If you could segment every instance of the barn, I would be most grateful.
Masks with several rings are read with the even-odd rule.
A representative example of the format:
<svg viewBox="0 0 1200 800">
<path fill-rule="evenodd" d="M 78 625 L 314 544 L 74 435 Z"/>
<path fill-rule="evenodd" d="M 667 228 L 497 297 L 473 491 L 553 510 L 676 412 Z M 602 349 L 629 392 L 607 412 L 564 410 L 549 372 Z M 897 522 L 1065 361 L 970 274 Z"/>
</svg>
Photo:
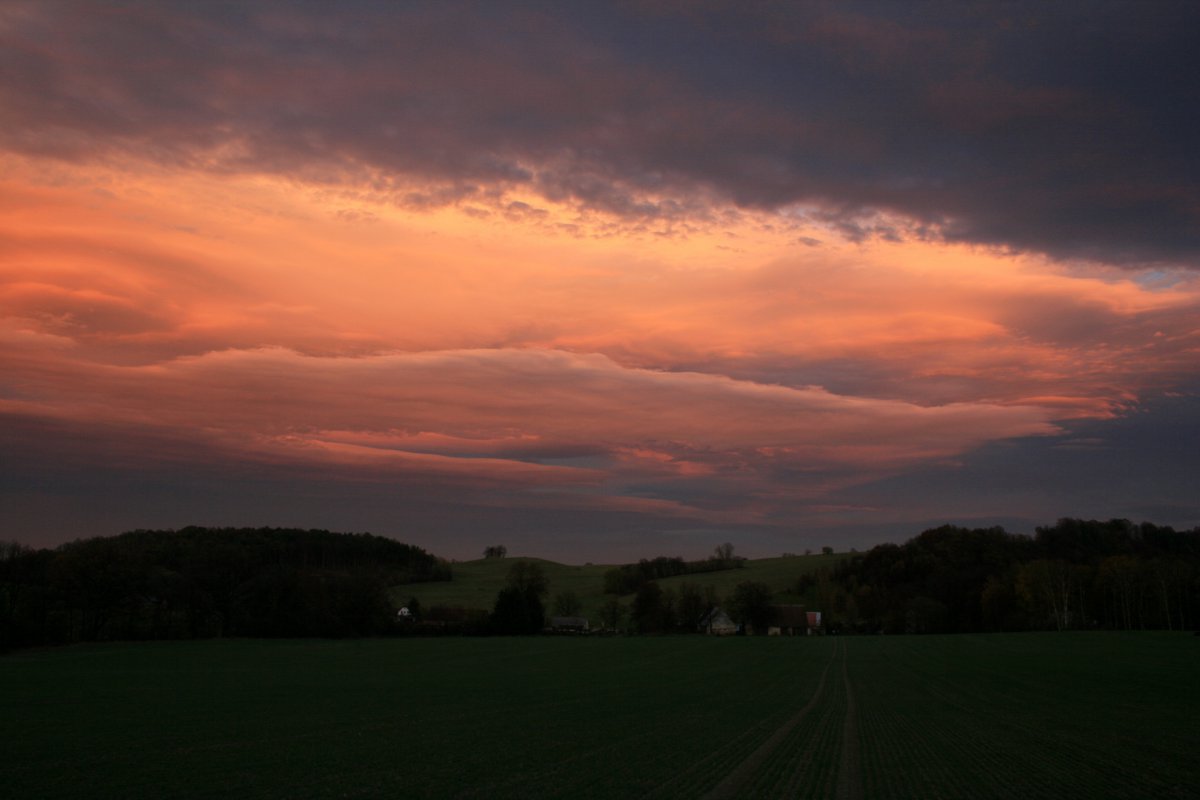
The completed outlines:
<svg viewBox="0 0 1200 800">
<path fill-rule="evenodd" d="M 768 635 L 783 635 L 787 636 L 800 635 L 807 635 L 810 627 L 809 621 L 810 617 L 804 606 L 800 605 L 773 605 L 772 610 L 772 622 L 767 631 Z"/>
<path fill-rule="evenodd" d="M 712 635 L 732 635 L 737 633 L 737 625 L 721 607 L 714 607 L 702 617 L 698 624 L 698 628 L 700 632 Z"/>
<path fill-rule="evenodd" d="M 586 617 L 568 616 L 550 616 L 548 628 L 553 632 L 558 633 L 587 633 L 589 630 L 589 621 Z"/>
</svg>

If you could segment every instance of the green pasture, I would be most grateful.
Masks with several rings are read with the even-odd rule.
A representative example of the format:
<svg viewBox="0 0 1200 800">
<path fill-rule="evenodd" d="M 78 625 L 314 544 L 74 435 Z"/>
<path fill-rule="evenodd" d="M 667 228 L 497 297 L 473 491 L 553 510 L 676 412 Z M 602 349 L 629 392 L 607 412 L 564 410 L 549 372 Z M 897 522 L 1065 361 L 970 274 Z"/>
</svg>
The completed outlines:
<svg viewBox="0 0 1200 800">
<path fill-rule="evenodd" d="M 745 581 L 757 581 L 767 584 L 776 595 L 776 602 L 793 602 L 798 600 L 790 593 L 799 578 L 823 568 L 832 568 L 851 554 L 845 553 L 836 553 L 831 555 L 787 556 L 748 560 L 743 562 L 743 567 L 739 569 L 672 577 L 658 581 L 663 588 L 676 587 L 685 581 L 701 586 L 712 585 L 720 597 L 730 596 L 738 584 Z"/>
<path fill-rule="evenodd" d="M 549 594 L 545 600 L 547 612 L 551 612 L 554 596 L 566 591 L 573 592 L 582 602 L 582 614 L 590 619 L 594 625 L 599 623 L 601 606 L 607 598 L 603 592 L 604 574 L 615 565 L 566 565 L 542 559 L 511 557 L 500 559 L 486 559 L 453 563 L 453 581 L 399 585 L 392 589 L 392 600 L 399 605 L 416 596 L 424 608 L 441 605 L 491 611 L 497 594 L 505 586 L 509 570 L 516 561 L 534 562 L 542 568 L 549 581 Z M 777 594 L 777 602 L 792 602 L 797 599 L 788 593 L 801 576 L 821 568 L 834 566 L 849 554 L 792 556 L 747 560 L 742 568 L 666 578 L 657 582 L 665 589 L 689 582 L 701 587 L 712 586 L 720 597 L 727 597 L 742 581 L 759 581 L 767 584 Z M 620 599 L 628 606 L 634 596 L 626 595 Z"/>
<path fill-rule="evenodd" d="M 555 595 L 567 591 L 574 592 L 583 604 L 583 613 L 594 622 L 599 621 L 599 609 L 605 598 L 603 594 L 603 575 L 611 566 L 605 565 L 572 566 L 537 558 L 521 558 L 509 557 L 501 559 L 486 559 L 453 563 L 453 581 L 406 584 L 394 587 L 392 591 L 392 600 L 399 606 L 415 595 L 425 609 L 438 605 L 492 611 L 498 593 L 505 587 L 509 570 L 516 561 L 534 562 L 541 567 L 549 582 L 549 594 L 544 600 L 549 613 Z"/>
<path fill-rule="evenodd" d="M 0 783 L 5 798 L 237 797 L 242 798 L 594 797 L 1127 798 L 1194 798 L 1200 782 L 1200 637 L 1166 633 L 1048 633 L 916 637 L 710 638 L 697 636 L 628 638 L 549 637 L 278 641 L 230 640 L 93 645 L 19 652 L 0 657 Z"/>
</svg>

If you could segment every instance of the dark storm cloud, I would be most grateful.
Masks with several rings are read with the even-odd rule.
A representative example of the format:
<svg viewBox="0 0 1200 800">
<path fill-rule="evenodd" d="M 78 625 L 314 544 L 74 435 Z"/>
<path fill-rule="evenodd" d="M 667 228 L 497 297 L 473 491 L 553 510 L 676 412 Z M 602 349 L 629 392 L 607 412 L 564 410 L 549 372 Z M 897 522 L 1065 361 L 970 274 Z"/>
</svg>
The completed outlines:
<svg viewBox="0 0 1200 800">
<path fill-rule="evenodd" d="M 308 4 L 58 3 L 9 4 L 0 14 L 0 141 L 11 150 L 75 159 L 131 156 L 210 170 L 262 171 L 318 181 L 351 178 L 412 205 L 495 201 L 513 187 L 635 221 L 706 217 L 721 202 L 766 210 L 794 204 L 851 238 L 921 236 L 987 243 L 1124 264 L 1164 262 L 1195 266 L 1200 249 L 1197 141 L 1200 137 L 1200 49 L 1193 47 L 1200 9 L 1195 3 L 902 3 L 713 5 L 662 9 L 656 4 Z"/>
<path fill-rule="evenodd" d="M 886 507 L 894 517 L 911 507 L 914 516 L 927 512 L 907 498 L 937 496 L 943 521 L 991 519 L 1025 532 L 1063 516 L 1146 520 L 1186 529 L 1200 525 L 1200 504 L 1189 500 L 1196 497 L 1195 442 L 1200 441 L 1200 388 L 1193 383 L 1190 389 L 1149 398 L 1114 420 L 1082 420 L 1064 424 L 1066 430 L 1061 437 L 1021 438 L 990 444 L 955 462 L 916 469 L 907 473 L 833 494 L 836 501 Z M 1015 524 L 1016 517 L 1024 517 L 1025 525 Z"/>
</svg>

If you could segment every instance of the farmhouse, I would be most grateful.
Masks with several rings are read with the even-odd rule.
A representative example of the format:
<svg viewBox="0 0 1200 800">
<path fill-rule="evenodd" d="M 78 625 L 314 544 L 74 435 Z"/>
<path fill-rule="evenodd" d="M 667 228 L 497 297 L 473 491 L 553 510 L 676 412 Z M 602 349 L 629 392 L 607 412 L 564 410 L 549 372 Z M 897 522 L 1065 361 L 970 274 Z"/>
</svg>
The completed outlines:
<svg viewBox="0 0 1200 800">
<path fill-rule="evenodd" d="M 549 618 L 549 627 L 551 631 L 558 633 L 587 633 L 589 630 L 589 620 L 584 617 L 560 616 L 553 616 Z"/>
<path fill-rule="evenodd" d="M 699 631 L 711 635 L 732 635 L 737 633 L 737 626 L 725 611 L 719 607 L 715 607 L 702 617 L 698 624 Z"/>
<path fill-rule="evenodd" d="M 802 605 L 774 605 L 772 609 L 772 623 L 768 628 L 767 635 L 807 635 L 813 633 L 819 626 L 820 612 L 808 612 Z"/>
</svg>

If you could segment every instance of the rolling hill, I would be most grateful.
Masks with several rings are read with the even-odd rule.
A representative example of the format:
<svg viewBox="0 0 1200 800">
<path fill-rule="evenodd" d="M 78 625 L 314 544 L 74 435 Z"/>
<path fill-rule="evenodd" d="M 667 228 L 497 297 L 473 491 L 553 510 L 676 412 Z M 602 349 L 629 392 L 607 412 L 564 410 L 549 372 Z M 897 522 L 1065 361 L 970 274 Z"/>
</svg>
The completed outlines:
<svg viewBox="0 0 1200 800">
<path fill-rule="evenodd" d="M 453 581 L 395 585 L 391 591 L 393 601 L 401 606 L 414 596 L 426 610 L 437 605 L 491 611 L 498 592 L 505 586 L 509 569 L 518 561 L 534 562 L 542 568 L 549 582 L 549 591 L 546 601 L 547 613 L 552 612 L 554 596 L 567 591 L 573 592 L 582 602 L 582 615 L 588 617 L 594 625 L 598 623 L 600 607 L 607 597 L 604 593 L 604 574 L 617 565 L 567 565 L 539 558 L 510 556 L 453 563 Z M 728 596 L 740 582 L 759 581 L 771 587 L 779 602 L 799 602 L 799 598 L 788 592 L 799 577 L 825 567 L 833 567 L 849 554 L 827 555 L 789 556 L 744 560 L 742 568 L 666 578 L 657 581 L 664 589 L 675 588 L 686 581 L 700 586 L 712 586 L 721 598 Z M 634 599 L 632 593 L 619 597 L 626 606 Z"/>
</svg>

